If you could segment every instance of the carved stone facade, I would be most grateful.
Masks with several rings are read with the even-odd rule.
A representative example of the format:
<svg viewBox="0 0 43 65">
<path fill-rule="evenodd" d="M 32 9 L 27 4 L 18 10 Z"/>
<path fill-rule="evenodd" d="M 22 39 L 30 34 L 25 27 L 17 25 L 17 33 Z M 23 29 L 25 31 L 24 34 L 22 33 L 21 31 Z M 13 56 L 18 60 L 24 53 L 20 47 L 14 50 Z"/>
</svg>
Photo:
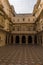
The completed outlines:
<svg viewBox="0 0 43 65">
<path fill-rule="evenodd" d="M 41 1 L 38 0 L 36 5 L 35 6 L 32 14 L 15 14 L 14 11 L 13 6 L 10 5 L 8 1 L 9 0 L 0 0 L 0 46 L 3 46 L 11 44 L 33 44 L 42 45 L 43 47 L 43 1 L 39 0 Z M 6 6 L 5 7 L 5 5 L 6 5 Z"/>
</svg>

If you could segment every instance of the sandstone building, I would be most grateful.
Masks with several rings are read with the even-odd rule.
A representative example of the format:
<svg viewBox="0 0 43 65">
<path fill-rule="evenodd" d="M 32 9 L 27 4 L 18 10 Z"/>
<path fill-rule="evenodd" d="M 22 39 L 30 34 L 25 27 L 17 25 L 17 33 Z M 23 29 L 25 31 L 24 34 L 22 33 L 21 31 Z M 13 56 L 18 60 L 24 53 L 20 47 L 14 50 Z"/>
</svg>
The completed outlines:
<svg viewBox="0 0 43 65">
<path fill-rule="evenodd" d="M 41 0 L 37 0 L 37 2 L 34 7 L 33 13 L 31 14 L 16 14 L 13 8 L 14 7 L 10 5 L 8 1 L 9 0 L 0 0 L 0 46 L 3 46 L 11 44 L 33 44 L 42 45 L 43 47 L 43 1 Z"/>
</svg>

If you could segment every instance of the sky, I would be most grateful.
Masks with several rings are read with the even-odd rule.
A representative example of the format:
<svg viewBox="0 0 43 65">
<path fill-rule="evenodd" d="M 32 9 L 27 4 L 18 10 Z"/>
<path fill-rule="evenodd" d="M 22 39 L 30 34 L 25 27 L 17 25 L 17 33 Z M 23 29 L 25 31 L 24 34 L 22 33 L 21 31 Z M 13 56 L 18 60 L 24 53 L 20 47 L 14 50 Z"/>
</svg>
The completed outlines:
<svg viewBox="0 0 43 65">
<path fill-rule="evenodd" d="M 15 12 L 18 14 L 28 13 L 32 13 L 33 11 L 34 6 L 37 1 L 38 0 L 9 0 L 10 4 L 14 6 Z"/>
</svg>

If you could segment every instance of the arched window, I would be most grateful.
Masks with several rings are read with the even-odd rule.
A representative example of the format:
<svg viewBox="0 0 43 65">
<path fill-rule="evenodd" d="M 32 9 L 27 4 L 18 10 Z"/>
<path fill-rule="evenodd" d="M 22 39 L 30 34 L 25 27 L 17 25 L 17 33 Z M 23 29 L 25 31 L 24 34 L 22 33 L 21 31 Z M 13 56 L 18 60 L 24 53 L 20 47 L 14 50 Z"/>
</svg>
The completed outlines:
<svg viewBox="0 0 43 65">
<path fill-rule="evenodd" d="M 26 43 L 26 37 L 24 36 L 22 36 L 22 43 Z"/>
<path fill-rule="evenodd" d="M 16 44 L 19 44 L 19 36 L 16 36 L 15 41 Z"/>
<path fill-rule="evenodd" d="M 23 18 L 23 21 L 25 21 L 25 18 Z"/>
<path fill-rule="evenodd" d="M 28 36 L 28 43 L 31 44 L 32 42 L 32 36 Z"/>
</svg>

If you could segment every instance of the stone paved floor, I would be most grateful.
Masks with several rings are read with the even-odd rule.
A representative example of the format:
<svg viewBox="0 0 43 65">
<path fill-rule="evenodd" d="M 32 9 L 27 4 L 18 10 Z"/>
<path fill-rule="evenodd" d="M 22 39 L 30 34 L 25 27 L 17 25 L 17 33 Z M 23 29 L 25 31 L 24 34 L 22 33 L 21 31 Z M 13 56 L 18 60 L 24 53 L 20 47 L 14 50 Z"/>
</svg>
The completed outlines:
<svg viewBox="0 0 43 65">
<path fill-rule="evenodd" d="M 43 65 L 43 47 L 39 46 L 25 45 L 16 45 L 18 46 L 14 45 L 16 46 L 13 45 L 12 46 L 8 46 L 2 47 L 0 49 L 0 65 Z"/>
</svg>

